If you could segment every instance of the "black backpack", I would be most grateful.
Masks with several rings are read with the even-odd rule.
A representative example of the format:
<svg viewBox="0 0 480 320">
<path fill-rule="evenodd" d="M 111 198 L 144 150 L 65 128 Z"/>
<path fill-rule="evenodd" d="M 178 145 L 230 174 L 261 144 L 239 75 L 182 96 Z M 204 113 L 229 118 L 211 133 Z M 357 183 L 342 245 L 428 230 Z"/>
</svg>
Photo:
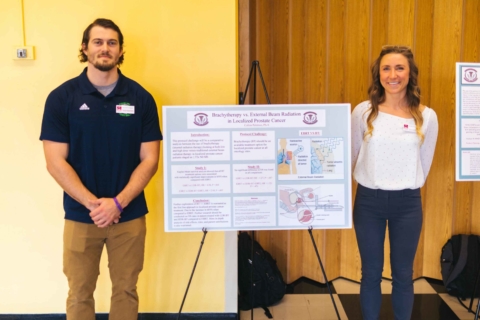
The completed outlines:
<svg viewBox="0 0 480 320">
<path fill-rule="evenodd" d="M 442 248 L 441 259 L 441 272 L 443 281 L 446 289 L 449 294 L 458 298 L 461 304 L 463 305 L 460 299 L 464 300 L 473 296 L 479 297 L 480 293 L 480 288 L 475 288 L 480 266 L 480 236 L 460 234 L 452 236 Z"/>
<path fill-rule="evenodd" d="M 252 238 L 245 232 L 240 232 L 238 236 L 238 275 L 239 297 L 238 301 L 240 310 L 248 310 L 258 307 L 262 307 L 265 311 L 266 316 L 270 319 L 273 318 L 267 307 L 277 303 L 284 297 L 286 290 L 286 285 L 275 261 L 269 253 L 263 249 L 257 241 L 253 241 L 253 287 L 252 284 Z"/>
</svg>

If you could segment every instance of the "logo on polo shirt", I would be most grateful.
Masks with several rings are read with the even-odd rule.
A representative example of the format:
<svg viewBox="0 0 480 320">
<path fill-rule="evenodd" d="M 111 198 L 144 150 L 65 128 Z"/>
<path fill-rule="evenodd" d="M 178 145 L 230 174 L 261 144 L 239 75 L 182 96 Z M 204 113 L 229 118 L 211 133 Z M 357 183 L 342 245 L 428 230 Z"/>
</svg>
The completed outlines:
<svg viewBox="0 0 480 320">
<path fill-rule="evenodd" d="M 129 102 L 121 102 L 116 105 L 116 113 L 124 117 L 128 117 L 135 113 L 135 106 L 131 106 Z"/>
<path fill-rule="evenodd" d="M 78 109 L 81 110 L 90 110 L 90 109 L 85 103 Z"/>
</svg>

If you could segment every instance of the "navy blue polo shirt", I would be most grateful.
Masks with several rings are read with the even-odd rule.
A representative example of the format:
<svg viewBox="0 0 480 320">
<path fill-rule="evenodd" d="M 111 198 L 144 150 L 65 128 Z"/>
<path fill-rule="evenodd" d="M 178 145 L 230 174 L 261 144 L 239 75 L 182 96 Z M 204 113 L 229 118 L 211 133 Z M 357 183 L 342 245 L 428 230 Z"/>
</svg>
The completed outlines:
<svg viewBox="0 0 480 320">
<path fill-rule="evenodd" d="M 124 76 L 118 69 L 119 79 L 113 91 L 105 98 L 87 79 L 86 67 L 81 75 L 66 82 L 51 92 L 46 101 L 41 130 L 40 140 L 47 140 L 70 144 L 67 161 L 73 168 L 86 188 L 99 198 L 105 197 L 112 198 L 118 195 L 128 182 L 133 172 L 140 162 L 140 147 L 143 142 L 162 140 L 156 104 L 152 96 L 136 82 Z M 64 206 L 66 219 L 87 223 L 93 223 L 89 215 L 89 210 L 64 192 Z M 120 222 L 125 222 L 145 215 L 148 211 L 143 191 L 124 209 Z"/>
</svg>

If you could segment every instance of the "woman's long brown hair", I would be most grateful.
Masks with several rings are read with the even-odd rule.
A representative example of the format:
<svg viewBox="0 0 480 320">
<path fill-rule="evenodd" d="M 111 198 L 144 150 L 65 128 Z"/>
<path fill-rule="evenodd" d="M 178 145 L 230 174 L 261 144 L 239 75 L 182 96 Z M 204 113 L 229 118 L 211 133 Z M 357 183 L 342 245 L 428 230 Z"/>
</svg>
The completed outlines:
<svg viewBox="0 0 480 320">
<path fill-rule="evenodd" d="M 409 112 L 413 117 L 415 122 L 417 135 L 419 136 L 421 144 L 424 141 L 424 136 L 421 130 L 423 123 L 423 117 L 420 111 L 420 89 L 418 85 L 418 68 L 415 63 L 412 51 L 409 47 L 403 46 L 383 46 L 379 56 L 375 61 L 371 68 L 372 78 L 372 82 L 368 90 L 371 106 L 368 111 L 371 111 L 367 118 L 367 130 L 365 133 L 364 137 L 371 136 L 374 129 L 373 125 L 373 121 L 377 118 L 379 110 L 379 105 L 385 101 L 385 90 L 381 84 L 380 79 L 380 64 L 383 57 L 388 54 L 394 53 L 401 54 L 408 60 L 409 66 L 409 80 L 406 93 L 406 99 Z"/>
</svg>

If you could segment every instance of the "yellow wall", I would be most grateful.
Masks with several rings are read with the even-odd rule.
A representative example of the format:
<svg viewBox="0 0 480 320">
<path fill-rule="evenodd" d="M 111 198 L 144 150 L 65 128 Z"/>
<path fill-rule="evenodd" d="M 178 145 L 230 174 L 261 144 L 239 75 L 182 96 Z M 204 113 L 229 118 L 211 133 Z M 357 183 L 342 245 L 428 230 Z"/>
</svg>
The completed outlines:
<svg viewBox="0 0 480 320">
<path fill-rule="evenodd" d="M 63 223 L 62 192 L 46 171 L 41 142 L 38 140 L 44 103 L 49 92 L 64 81 L 79 74 L 83 68 L 76 58 L 83 29 L 97 17 L 111 18 L 120 26 L 124 35 L 126 56 L 122 72 L 140 83 L 154 95 L 160 111 L 162 105 L 215 104 L 236 104 L 237 0 L 101 0 L 24 0 L 26 44 L 36 46 L 36 61 L 12 61 L 12 47 L 23 43 L 21 0 L 0 0 L 0 90 L 2 94 L 0 104 L 0 225 L 0 313 L 63 313 L 67 288 L 66 280 L 62 272 L 62 239 Z M 139 281 L 140 312 L 178 312 L 203 233 L 165 233 L 163 223 L 163 175 L 161 169 L 147 188 L 147 200 L 149 204 L 147 244 L 145 266 Z M 235 233 L 212 232 L 208 233 L 183 312 L 235 312 L 236 308 L 235 239 Z M 110 285 L 104 258 L 96 295 L 98 312 L 108 312 Z"/>
</svg>

